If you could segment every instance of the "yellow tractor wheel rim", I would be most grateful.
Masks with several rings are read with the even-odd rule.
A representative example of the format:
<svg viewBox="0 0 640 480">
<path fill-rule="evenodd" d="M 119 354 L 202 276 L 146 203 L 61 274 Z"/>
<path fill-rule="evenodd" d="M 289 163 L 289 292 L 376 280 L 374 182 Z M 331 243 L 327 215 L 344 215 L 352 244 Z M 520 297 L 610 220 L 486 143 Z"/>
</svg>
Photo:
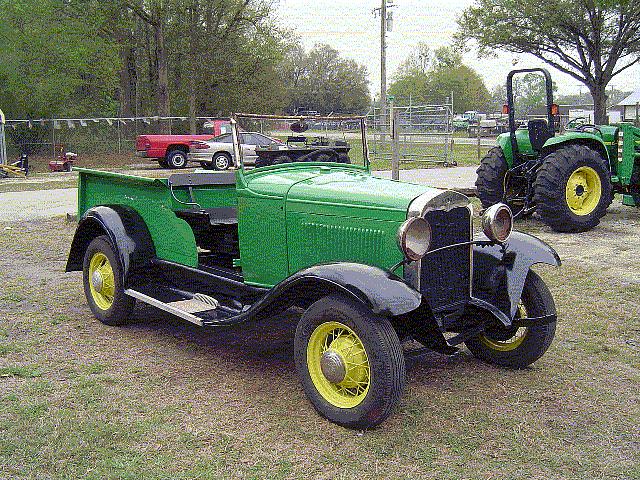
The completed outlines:
<svg viewBox="0 0 640 480">
<path fill-rule="evenodd" d="M 602 194 L 602 187 L 600 178 L 596 171 L 590 167 L 584 166 L 576 169 L 570 176 L 567 182 L 566 189 L 566 198 L 567 204 L 572 212 L 577 215 L 582 216 L 587 215 L 593 212 L 599 204 Z"/>
<path fill-rule="evenodd" d="M 341 408 L 353 408 L 360 404 L 366 397 L 371 383 L 371 371 L 367 354 L 362 342 L 356 333 L 349 327 L 339 322 L 324 322 L 314 330 L 309 339 L 307 349 L 307 367 L 313 384 L 322 397 L 332 405 Z"/>
<path fill-rule="evenodd" d="M 507 339 L 500 339 L 500 340 L 493 338 L 488 334 L 486 332 L 480 335 L 479 339 L 482 344 L 491 349 L 497 351 L 506 352 L 514 350 L 520 346 L 524 341 L 528 332 L 528 328 L 522 327 L 517 329 L 514 335 Z M 518 312 L 515 318 L 525 318 L 528 316 L 524 305 L 520 304 L 518 307 Z"/>
<path fill-rule="evenodd" d="M 89 284 L 92 297 L 95 304 L 102 310 L 107 310 L 113 305 L 115 294 L 115 281 L 113 269 L 108 259 L 104 253 L 100 252 L 96 252 L 90 259 L 89 270 Z"/>
</svg>

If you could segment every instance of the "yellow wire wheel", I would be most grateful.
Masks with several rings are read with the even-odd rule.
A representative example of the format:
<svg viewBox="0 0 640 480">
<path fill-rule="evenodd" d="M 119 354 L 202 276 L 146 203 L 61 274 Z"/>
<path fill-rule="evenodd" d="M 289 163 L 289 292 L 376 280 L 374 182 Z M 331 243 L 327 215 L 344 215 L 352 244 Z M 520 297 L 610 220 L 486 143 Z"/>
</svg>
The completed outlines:
<svg viewBox="0 0 640 480">
<path fill-rule="evenodd" d="M 354 331 L 346 325 L 335 321 L 328 321 L 317 326 L 309 338 L 307 346 L 307 367 L 313 384 L 321 396 L 333 406 L 341 408 L 352 408 L 357 406 L 365 400 L 371 384 L 371 369 L 368 356 L 362 341 Z"/>
<path fill-rule="evenodd" d="M 593 168 L 586 166 L 581 166 L 572 172 L 568 179 L 565 192 L 567 204 L 570 209 L 575 215 L 582 216 L 588 215 L 594 211 L 600 202 L 602 195 L 602 186 L 599 174 Z"/>
<path fill-rule="evenodd" d="M 482 344 L 495 351 L 506 352 L 512 351 L 518 348 L 524 341 L 528 332 L 528 328 L 522 327 L 505 335 L 495 335 L 486 332 L 480 335 L 479 339 Z M 521 302 L 518 307 L 518 312 L 515 318 L 527 318 L 527 314 L 526 309 Z"/>
<path fill-rule="evenodd" d="M 101 252 L 95 252 L 91 257 L 89 264 L 89 285 L 92 298 L 97 307 L 103 310 L 109 310 L 113 304 L 115 296 L 115 281 L 114 272 L 109 260 L 105 254 Z"/>
</svg>

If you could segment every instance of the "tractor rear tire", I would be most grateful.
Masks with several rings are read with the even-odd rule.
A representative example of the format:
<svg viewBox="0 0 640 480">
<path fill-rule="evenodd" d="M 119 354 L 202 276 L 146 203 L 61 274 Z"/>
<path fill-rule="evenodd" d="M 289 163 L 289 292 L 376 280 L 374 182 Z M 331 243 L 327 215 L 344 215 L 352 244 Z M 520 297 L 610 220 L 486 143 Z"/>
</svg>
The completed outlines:
<svg viewBox="0 0 640 480">
<path fill-rule="evenodd" d="M 561 148 L 546 156 L 538 172 L 534 187 L 535 192 L 534 199 L 540 217 L 554 230 L 560 232 L 581 232 L 589 230 L 599 224 L 600 220 L 605 214 L 613 199 L 609 168 L 606 159 L 598 152 L 584 145 L 573 144 Z"/>
<path fill-rule="evenodd" d="M 475 183 L 478 196 L 482 204 L 482 208 L 487 208 L 495 204 L 503 201 L 504 191 L 504 180 L 508 167 L 503 151 L 500 147 L 493 147 L 481 161 L 480 165 L 477 170 L 477 178 Z"/>
</svg>

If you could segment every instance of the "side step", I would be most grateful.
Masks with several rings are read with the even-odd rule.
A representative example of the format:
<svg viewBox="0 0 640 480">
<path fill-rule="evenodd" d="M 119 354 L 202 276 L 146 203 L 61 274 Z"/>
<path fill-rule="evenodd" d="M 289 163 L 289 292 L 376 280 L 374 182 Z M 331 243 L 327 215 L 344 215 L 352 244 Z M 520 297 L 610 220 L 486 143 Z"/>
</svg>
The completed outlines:
<svg viewBox="0 0 640 480">
<path fill-rule="evenodd" d="M 172 314 L 197 325 L 204 326 L 204 320 L 195 314 L 215 310 L 218 306 L 217 302 L 213 299 L 202 295 L 200 299 L 197 294 L 191 299 L 180 300 L 167 303 L 135 290 L 131 289 L 126 289 L 125 294 L 150 305 Z"/>
</svg>

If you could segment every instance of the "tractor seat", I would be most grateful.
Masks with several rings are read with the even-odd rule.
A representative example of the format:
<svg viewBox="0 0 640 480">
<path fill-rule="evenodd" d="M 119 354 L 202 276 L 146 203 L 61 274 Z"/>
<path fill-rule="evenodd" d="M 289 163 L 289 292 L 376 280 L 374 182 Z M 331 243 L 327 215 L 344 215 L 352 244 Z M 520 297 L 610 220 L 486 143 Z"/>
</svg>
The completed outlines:
<svg viewBox="0 0 640 480">
<path fill-rule="evenodd" d="M 539 152 L 547 141 L 553 136 L 550 131 L 547 121 L 544 119 L 533 119 L 528 122 L 529 139 L 533 150 Z"/>
</svg>

